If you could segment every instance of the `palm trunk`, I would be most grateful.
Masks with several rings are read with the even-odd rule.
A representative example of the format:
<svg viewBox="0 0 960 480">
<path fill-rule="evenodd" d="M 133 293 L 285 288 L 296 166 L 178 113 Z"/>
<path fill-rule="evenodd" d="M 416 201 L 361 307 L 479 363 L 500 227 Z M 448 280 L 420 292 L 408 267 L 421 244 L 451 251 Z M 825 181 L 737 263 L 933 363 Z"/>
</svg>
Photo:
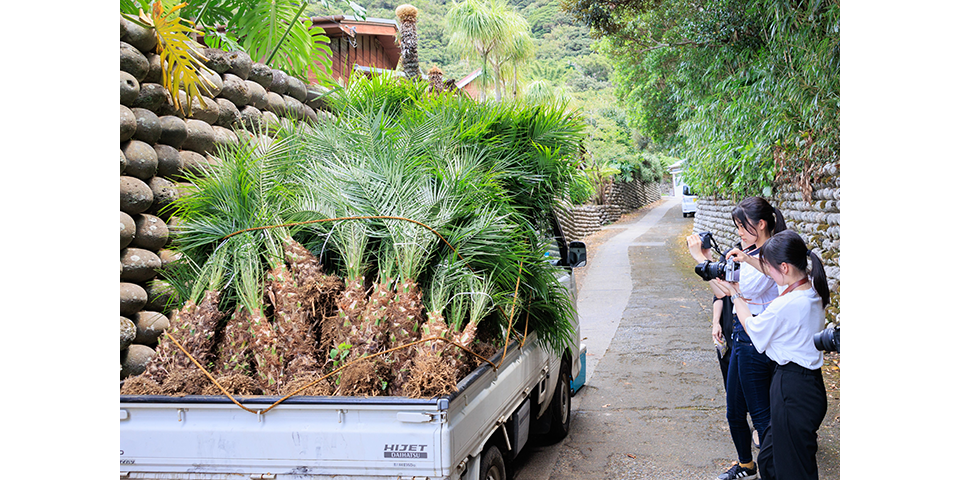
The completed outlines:
<svg viewBox="0 0 960 480">
<path fill-rule="evenodd" d="M 407 78 L 412 80 L 416 80 L 420 78 L 418 51 L 417 17 L 418 13 L 417 9 L 411 5 L 406 4 L 397 7 L 396 13 L 400 21 L 400 38 L 401 60 L 404 72 Z"/>
</svg>

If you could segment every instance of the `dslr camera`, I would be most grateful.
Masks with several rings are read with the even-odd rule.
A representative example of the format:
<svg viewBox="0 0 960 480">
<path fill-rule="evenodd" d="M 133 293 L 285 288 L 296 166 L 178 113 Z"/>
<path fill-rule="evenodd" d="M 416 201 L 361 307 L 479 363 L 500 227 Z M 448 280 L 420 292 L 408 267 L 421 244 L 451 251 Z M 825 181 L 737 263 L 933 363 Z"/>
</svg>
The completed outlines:
<svg viewBox="0 0 960 480">
<path fill-rule="evenodd" d="M 705 282 L 717 278 L 731 282 L 739 282 L 740 270 L 740 264 L 731 259 L 728 260 L 715 262 L 704 261 L 695 266 L 695 271 Z"/>
<path fill-rule="evenodd" d="M 705 261 L 695 266 L 695 273 L 705 281 L 719 278 L 731 282 L 739 282 L 740 267 L 739 263 L 731 259 L 714 262 Z M 711 232 L 701 232 L 699 235 L 701 239 L 703 249 L 708 249 L 712 248 L 720 254 L 719 248 L 714 240 Z M 721 258 L 725 257 L 729 251 L 721 253 Z"/>
<path fill-rule="evenodd" d="M 840 340 L 840 327 L 831 325 L 816 334 L 815 334 L 813 338 L 815 346 L 818 350 L 828 352 L 834 351 L 839 352 L 840 350 L 839 344 Z"/>
</svg>

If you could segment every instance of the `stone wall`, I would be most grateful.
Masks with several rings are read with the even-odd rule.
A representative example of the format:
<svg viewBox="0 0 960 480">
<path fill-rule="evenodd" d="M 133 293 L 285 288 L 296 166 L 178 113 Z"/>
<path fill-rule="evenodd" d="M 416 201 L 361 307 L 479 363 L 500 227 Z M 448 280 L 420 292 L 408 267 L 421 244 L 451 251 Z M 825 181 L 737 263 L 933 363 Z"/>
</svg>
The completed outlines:
<svg viewBox="0 0 960 480">
<path fill-rule="evenodd" d="M 823 259 L 831 294 L 831 302 L 827 312 L 828 321 L 839 322 L 840 272 L 840 187 L 839 164 L 831 164 L 824 167 L 821 172 L 822 178 L 820 182 L 813 184 L 812 202 L 808 202 L 803 199 L 802 193 L 796 185 L 786 184 L 778 186 L 772 198 L 768 198 L 772 205 L 780 209 L 789 228 L 799 233 L 807 243 L 809 248 Z M 693 229 L 695 233 L 711 231 L 722 251 L 740 243 L 730 215 L 737 202 L 713 197 L 700 197 L 698 203 Z"/>
<path fill-rule="evenodd" d="M 661 187 L 659 183 L 645 183 L 636 180 L 628 182 L 616 182 L 609 186 L 607 191 L 608 205 L 582 205 L 576 206 L 566 205 L 560 210 L 558 215 L 561 227 L 567 241 L 581 240 L 587 236 L 600 230 L 602 226 L 615 222 L 624 214 L 654 202 L 661 198 Z"/>
<path fill-rule="evenodd" d="M 174 258 L 168 248 L 176 221 L 163 208 L 178 199 L 186 172 L 202 176 L 205 166 L 216 163 L 215 151 L 219 145 L 236 144 L 243 138 L 260 137 L 262 131 L 290 121 L 314 121 L 328 113 L 320 109 L 319 89 L 260 63 L 252 62 L 248 54 L 206 49 L 207 65 L 214 73 L 207 76 L 216 87 L 204 105 L 194 101 L 192 114 L 187 117 L 174 107 L 171 96 L 160 84 L 161 73 L 155 38 L 143 28 L 121 19 L 120 67 L 120 320 L 121 378 L 136 372 L 130 370 L 152 354 L 160 334 L 169 324 L 166 302 L 170 295 L 169 285 L 156 275 L 157 270 Z M 180 91 L 180 101 L 186 103 L 185 95 Z"/>
</svg>

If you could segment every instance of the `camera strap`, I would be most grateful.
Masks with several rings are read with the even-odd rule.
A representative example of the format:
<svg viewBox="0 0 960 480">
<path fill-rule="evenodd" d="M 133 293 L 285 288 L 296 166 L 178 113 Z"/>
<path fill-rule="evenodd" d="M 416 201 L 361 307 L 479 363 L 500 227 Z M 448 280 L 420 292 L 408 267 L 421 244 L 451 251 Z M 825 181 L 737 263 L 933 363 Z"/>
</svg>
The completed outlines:
<svg viewBox="0 0 960 480">
<path fill-rule="evenodd" d="M 793 283 L 786 288 L 777 298 L 783 296 L 806 283 L 810 280 L 806 277 L 805 277 Z M 765 305 L 773 302 L 772 301 L 761 303 L 756 303 L 747 301 L 748 304 L 755 305 Z"/>
<path fill-rule="evenodd" d="M 793 283 L 786 288 L 778 297 L 782 296 L 805 284 L 809 281 L 808 277 L 805 277 Z"/>
</svg>

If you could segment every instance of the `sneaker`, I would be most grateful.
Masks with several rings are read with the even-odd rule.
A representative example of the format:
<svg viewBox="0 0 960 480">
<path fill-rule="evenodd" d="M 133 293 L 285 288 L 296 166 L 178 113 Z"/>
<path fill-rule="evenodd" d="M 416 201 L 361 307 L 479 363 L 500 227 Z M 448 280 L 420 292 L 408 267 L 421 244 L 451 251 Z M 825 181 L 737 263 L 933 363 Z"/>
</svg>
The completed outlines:
<svg viewBox="0 0 960 480">
<path fill-rule="evenodd" d="M 740 466 L 739 463 L 735 463 L 730 469 L 717 477 L 717 480 L 745 480 L 757 478 L 756 462 L 753 469 L 747 469 Z"/>
</svg>

